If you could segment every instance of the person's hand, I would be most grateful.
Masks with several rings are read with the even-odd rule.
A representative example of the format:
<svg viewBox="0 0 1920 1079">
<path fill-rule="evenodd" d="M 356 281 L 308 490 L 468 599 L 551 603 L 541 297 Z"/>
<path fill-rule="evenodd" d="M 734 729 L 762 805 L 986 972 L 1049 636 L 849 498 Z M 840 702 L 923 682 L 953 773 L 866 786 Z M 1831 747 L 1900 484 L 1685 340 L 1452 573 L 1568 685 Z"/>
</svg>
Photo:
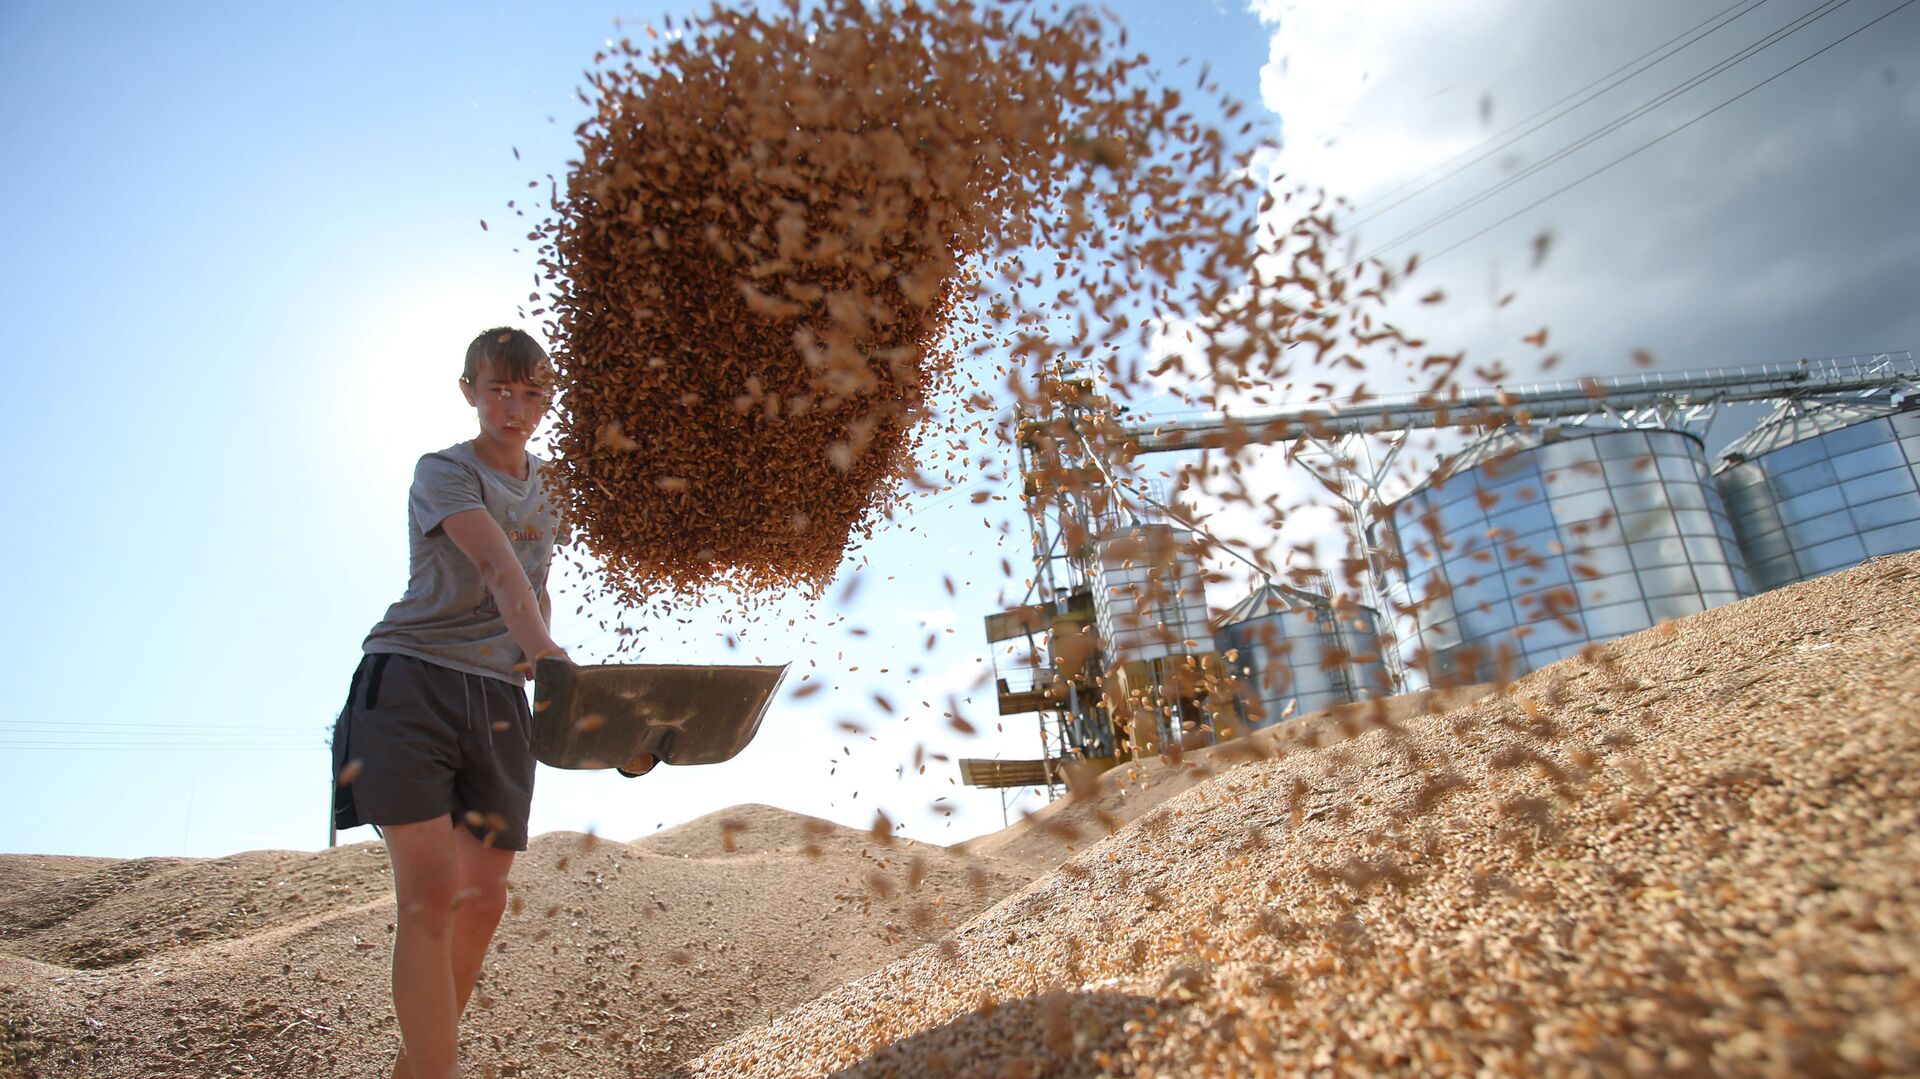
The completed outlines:
<svg viewBox="0 0 1920 1079">
<path fill-rule="evenodd" d="M 653 769 L 658 762 L 652 754 L 643 752 L 629 759 L 625 765 L 615 768 L 621 775 L 630 778 L 636 778 L 645 774 Z"/>
<path fill-rule="evenodd" d="M 515 665 L 515 669 L 531 679 L 536 676 L 538 662 L 543 659 L 555 659 L 568 664 L 573 663 L 568 652 L 556 645 L 525 661 Z"/>
</svg>

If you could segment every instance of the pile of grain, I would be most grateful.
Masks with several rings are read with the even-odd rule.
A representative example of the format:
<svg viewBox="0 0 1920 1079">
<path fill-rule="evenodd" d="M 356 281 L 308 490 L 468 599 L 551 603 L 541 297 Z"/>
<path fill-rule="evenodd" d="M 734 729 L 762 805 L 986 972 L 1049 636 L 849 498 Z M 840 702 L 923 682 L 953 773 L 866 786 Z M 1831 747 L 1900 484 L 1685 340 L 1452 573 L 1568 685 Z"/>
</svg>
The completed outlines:
<svg viewBox="0 0 1920 1079">
<path fill-rule="evenodd" d="M 1166 764 L 962 853 L 905 844 L 877 847 L 866 833 L 760 806 L 740 806 L 635 844 L 543 835 L 515 867 L 516 904 L 464 1032 L 463 1055 L 477 1075 L 918 1075 L 1603 1074 L 1852 1075 L 1920 1073 L 1920 1041 L 1909 1018 L 1920 995 L 1920 552 L 1881 560 L 1624 639 L 1439 716 L 1330 717 L 1259 759 L 1195 755 L 1217 774 Z M 383 848 L 365 844 L 317 854 L 264 852 L 217 860 L 0 859 L 0 1076 L 374 1075 L 396 1044 L 387 992 L 392 907 Z M 1147 802 L 1194 778 L 1201 780 L 1024 887 L 1033 869 L 1065 852 L 1038 842 L 1046 823 Z"/>
<path fill-rule="evenodd" d="M 1650 630 L 1528 676 L 1503 695 L 1334 745 L 1239 767 L 1168 802 L 942 942 L 840 989 L 671 1073 L 684 1076 L 1577 1074 L 1864 1075 L 1920 1073 L 1920 916 L 1920 554 L 1907 554 L 1689 617 L 1672 632 Z"/>
<path fill-rule="evenodd" d="M 656 1073 L 930 941 L 1032 878 L 1022 866 L 906 842 L 877 848 L 866 832 L 771 808 L 749 804 L 628 845 L 566 833 L 543 834 L 515 864 L 512 908 L 503 922 L 477 1003 L 463 1024 L 462 1057 L 474 1075 L 632 1076 Z M 0 857 L 0 875 L 38 877 L 0 900 L 0 1076 L 383 1076 L 398 1044 L 389 991 L 393 906 L 384 845 L 368 843 L 321 852 L 254 852 L 221 859 L 60 860 Z"/>
<path fill-rule="evenodd" d="M 1429 690 L 1311 713 L 1230 741 L 1183 753 L 1178 759 L 1162 757 L 1131 761 L 1071 786 L 1076 789 L 1007 828 L 958 845 L 967 852 L 1015 861 L 1042 873 L 1051 872 L 1074 855 L 1177 796 L 1236 766 L 1345 740 L 1384 721 L 1397 724 L 1479 700 L 1494 690 L 1491 685 L 1474 685 L 1441 691 Z"/>
</svg>

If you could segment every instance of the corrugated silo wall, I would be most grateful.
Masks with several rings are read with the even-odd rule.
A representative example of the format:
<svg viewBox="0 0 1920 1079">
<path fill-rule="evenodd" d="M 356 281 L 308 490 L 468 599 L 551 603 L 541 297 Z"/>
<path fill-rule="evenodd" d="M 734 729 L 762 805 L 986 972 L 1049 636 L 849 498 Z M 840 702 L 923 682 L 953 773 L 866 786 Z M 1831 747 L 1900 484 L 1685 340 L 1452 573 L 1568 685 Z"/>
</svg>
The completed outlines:
<svg viewBox="0 0 1920 1079">
<path fill-rule="evenodd" d="M 1355 701 L 1388 695 L 1392 690 L 1380 651 L 1377 616 L 1368 608 L 1355 608 L 1336 615 L 1332 610 L 1304 608 L 1250 618 L 1223 626 L 1214 635 L 1228 669 L 1238 680 L 1238 696 L 1243 716 L 1250 727 L 1257 728 Z"/>
<path fill-rule="evenodd" d="M 1167 656 L 1209 651 L 1204 571 L 1186 549 L 1191 534 L 1159 525 L 1144 525 L 1121 534 L 1104 537 L 1098 542 L 1098 578 L 1093 589 L 1097 625 L 1109 667 Z"/>
<path fill-rule="evenodd" d="M 1411 494 L 1388 508 L 1406 569 L 1388 573 L 1388 596 L 1395 604 L 1415 608 L 1401 646 L 1408 668 L 1437 683 L 1477 682 L 1520 675 L 1599 643 L 1750 595 L 1753 589 L 1722 500 L 1710 480 L 1702 442 L 1691 434 L 1668 430 L 1612 430 L 1563 438 L 1494 458 Z"/>
<path fill-rule="evenodd" d="M 1847 568 L 1869 557 L 1920 549 L 1920 410 L 1910 410 L 1867 420 L 1808 437 L 1719 470 L 1714 480 L 1727 505 L 1757 590 L 1768 590 Z"/>
<path fill-rule="evenodd" d="M 1096 621 L 1104 657 L 1103 696 L 1126 756 L 1158 751 L 1184 727 L 1218 720 L 1202 713 L 1205 686 L 1220 674 L 1208 623 L 1204 571 L 1188 549 L 1192 534 L 1160 524 L 1146 524 L 1102 537 L 1097 544 L 1097 575 L 1092 583 Z"/>
</svg>

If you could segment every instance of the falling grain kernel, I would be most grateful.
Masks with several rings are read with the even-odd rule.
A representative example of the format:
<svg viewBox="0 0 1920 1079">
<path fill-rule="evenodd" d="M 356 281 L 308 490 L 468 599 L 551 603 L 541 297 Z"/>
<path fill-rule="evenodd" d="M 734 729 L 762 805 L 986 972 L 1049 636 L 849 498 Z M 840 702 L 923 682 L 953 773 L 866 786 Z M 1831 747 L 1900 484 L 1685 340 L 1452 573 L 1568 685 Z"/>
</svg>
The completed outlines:
<svg viewBox="0 0 1920 1079">
<path fill-rule="evenodd" d="M 598 447 L 616 452 L 629 453 L 640 449 L 640 444 L 625 433 L 621 420 L 611 420 L 597 428 L 595 442 Z"/>
<path fill-rule="evenodd" d="M 970 454 L 934 456 L 995 405 L 955 403 L 961 347 L 1007 351 L 1012 328 L 1063 312 L 992 276 L 1018 223 L 1054 222 L 1043 253 L 1061 255 L 1060 296 L 1083 296 L 1095 326 L 1135 301 L 1164 311 L 1171 285 L 1195 274 L 1224 296 L 1252 276 L 1248 221 L 1223 212 L 1235 191 L 1199 162 L 1229 157 L 1129 60 L 1092 14 L 1045 15 L 1021 6 L 872 7 L 834 1 L 800 12 L 714 10 L 637 49 L 622 41 L 593 75 L 579 157 L 544 228 L 565 404 L 556 431 L 555 481 L 584 548 L 608 567 L 607 594 L 630 601 L 659 593 L 820 591 L 915 482 L 966 475 Z M 1524 681 L 1508 712 L 1453 727 L 1345 717 L 1316 731 L 1355 741 L 1281 759 L 1230 743 L 1213 757 L 1263 775 L 1257 790 L 1224 792 L 1218 780 L 1131 833 L 1105 808 L 1087 812 L 1116 838 L 1083 859 L 926 954 L 961 972 L 922 993 L 902 989 L 915 959 L 820 1001 L 801 1020 L 720 1049 L 699 1074 L 821 1074 L 870 1056 L 875 1074 L 901 1063 L 878 1057 L 905 1042 L 929 1075 L 951 1060 L 984 1074 L 1047 1074 L 1046 1053 L 1103 1074 L 1261 1074 L 1283 1058 L 1349 1074 L 1553 1064 L 1624 1071 L 1741 1069 L 1728 1040 L 1672 1016 L 1714 1014 L 1714 975 L 1690 978 L 1677 1006 L 1601 1017 L 1554 1012 L 1577 965 L 1528 986 L 1529 963 L 1602 953 L 1550 935 L 1606 932 L 1600 918 L 1531 925 L 1522 905 L 1541 901 L 1539 848 L 1569 827 L 1563 804 L 1650 765 L 1605 772 L 1604 754 L 1555 748 L 1563 704 L 1552 690 Z M 1240 319 L 1227 306 L 1205 311 L 1195 349 L 1216 384 L 1279 385 L 1277 361 L 1363 370 L 1360 336 L 1407 345 L 1360 310 L 1359 278 L 1340 271 L 1329 209 L 1304 211 L 1288 286 L 1313 297 L 1303 308 Z M 1099 992 L 1050 993 L 1048 984 L 1084 985 L 1078 932 L 1129 975 L 1150 1006 L 1106 1024 Z M 1713 955 L 1648 954 L 1599 980 L 1582 1003 L 1597 1012 L 1678 970 L 1712 968 Z M 1072 392 L 1065 378 L 1015 390 L 1043 428 Z M 1142 924 L 1094 923 L 1062 896 L 1112 886 L 1100 903 Z M 1624 823 L 1667 794 L 1650 771 L 1610 812 Z M 1273 907 L 1249 915 L 1247 862 L 1300 869 L 1267 877 Z M 1424 903 L 1446 928 L 1416 950 L 1396 946 Z M 1084 833 L 1064 816 L 1030 822 L 1032 835 L 1066 845 Z M 1380 743 L 1442 739 L 1452 730 L 1456 757 L 1403 748 L 1369 758 Z M 1130 461 L 1124 437 L 1094 429 L 1087 454 Z M 1200 999 L 1240 976 L 1245 1014 Z M 959 1030 L 1001 1040 L 979 1056 L 940 1042 Z M 1150 231 L 1100 204 L 1150 206 L 1163 215 Z M 1637 899 L 1676 905 L 1683 890 L 1635 885 Z M 1111 243 L 1098 274 L 1064 256 Z M 1425 356 L 1440 393 L 1461 359 Z M 1167 773 L 1205 780 L 1173 742 Z M 1227 957 L 1251 925 L 1269 950 Z M 1056 469 L 1060 497 L 1086 496 L 1089 484 Z M 1073 1054 L 1118 1030 L 1109 1059 Z M 916 904 L 906 919 L 923 932 L 935 922 L 933 906 Z M 875 868 L 865 890 L 886 900 L 896 885 Z M 807 857 L 821 858 L 825 829 L 803 829 Z M 879 813 L 870 837 L 895 843 L 893 822 Z M 1288 825 L 1316 830 L 1310 843 L 1282 842 Z M 1757 999 L 1782 999 L 1771 983 L 1740 987 Z M 1491 383 L 1512 374 L 1496 363 L 1475 369 Z M 721 849 L 735 850 L 733 821 L 721 821 Z M 1551 244 L 1545 231 L 1532 241 L 1536 268 Z M 1166 168 L 1167 153 L 1192 154 L 1190 168 Z M 925 873 L 919 854 L 907 868 L 908 889 Z M 850 604 L 862 575 L 852 572 L 839 602 Z M 646 416 L 644 445 L 622 425 Z M 540 1044 L 561 1065 L 572 1044 Z M 968 879 L 984 897 L 988 875 L 974 866 Z M 1838 1067 L 1839 1054 L 1789 1058 Z M 1421 874 L 1474 887 L 1432 888 Z M 1545 350 L 1546 328 L 1520 340 Z M 1582 896 L 1582 915 L 1608 897 Z M 1221 342 L 1254 337 L 1239 354 Z"/>
<path fill-rule="evenodd" d="M 551 479 L 583 552 L 604 567 L 604 593 L 629 604 L 667 593 L 699 597 L 713 584 L 745 600 L 790 587 L 816 594 L 910 488 L 950 488 L 978 478 L 966 457 L 931 453 L 930 437 L 990 440 L 995 401 L 960 370 L 966 356 L 1026 347 L 1033 322 L 1047 313 L 995 279 L 996 267 L 1033 255 L 1033 220 L 1058 219 L 1048 241 L 1063 252 L 1145 240 L 1123 266 L 1062 264 L 1091 308 L 1102 311 L 1171 285 L 1183 260 L 1247 274 L 1254 202 L 1241 167 L 1146 74 L 1113 25 L 1084 7 L 1028 23 L 995 8 L 826 5 L 803 12 L 711 12 L 662 37 L 607 44 L 580 95 L 594 113 L 578 131 L 579 153 L 539 230 L 559 392 Z M 1147 241 L 1148 224 L 1120 206 L 1129 198 L 1186 216 Z M 646 438 L 629 438 L 625 423 L 647 416 Z"/>
</svg>

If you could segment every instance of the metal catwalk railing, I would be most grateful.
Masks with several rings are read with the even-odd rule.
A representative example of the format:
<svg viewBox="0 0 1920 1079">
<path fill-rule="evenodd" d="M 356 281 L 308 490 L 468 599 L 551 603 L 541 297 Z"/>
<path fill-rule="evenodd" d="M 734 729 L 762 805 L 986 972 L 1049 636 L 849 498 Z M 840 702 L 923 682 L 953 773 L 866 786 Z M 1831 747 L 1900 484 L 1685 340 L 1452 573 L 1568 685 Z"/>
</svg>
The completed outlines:
<svg viewBox="0 0 1920 1079">
<path fill-rule="evenodd" d="M 1343 402 L 1324 402 L 1246 414 L 1210 413 L 1192 418 L 1170 417 L 1129 430 L 1141 453 L 1193 450 L 1223 445 L 1226 441 L 1269 442 L 1288 440 L 1306 434 L 1321 437 L 1477 424 L 1523 412 L 1535 420 L 1627 411 L 1661 405 L 1684 407 L 1712 402 L 1738 402 L 1871 390 L 1904 382 L 1920 383 L 1920 370 L 1908 350 L 1865 355 L 1805 360 L 1792 364 L 1751 365 L 1519 384 L 1494 388 L 1456 389 L 1443 393 L 1406 394 Z"/>
</svg>

